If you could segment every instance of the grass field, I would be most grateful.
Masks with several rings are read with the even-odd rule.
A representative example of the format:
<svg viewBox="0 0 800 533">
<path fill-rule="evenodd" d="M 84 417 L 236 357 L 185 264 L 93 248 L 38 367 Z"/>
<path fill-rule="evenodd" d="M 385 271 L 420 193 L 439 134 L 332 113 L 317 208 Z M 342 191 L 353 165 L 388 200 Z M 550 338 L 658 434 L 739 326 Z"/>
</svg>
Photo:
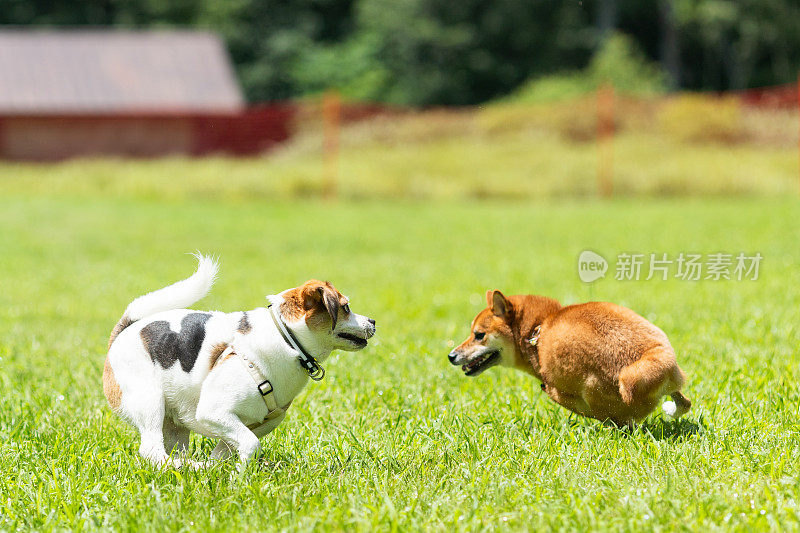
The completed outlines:
<svg viewBox="0 0 800 533">
<path fill-rule="evenodd" d="M 365 201 L 336 203 L 193 198 L 157 199 L 131 195 L 42 194 L 11 183 L 0 197 L 0 529 L 279 530 L 488 530 L 492 528 L 542 530 L 796 530 L 800 517 L 799 362 L 800 330 L 800 203 L 793 199 L 618 200 L 607 204 L 584 199 L 548 203 Z M 263 440 L 259 460 L 239 476 L 228 463 L 203 471 L 155 470 L 138 458 L 136 433 L 112 414 L 103 399 L 100 376 L 108 334 L 130 299 L 188 275 L 195 265 L 188 253 L 197 249 L 222 256 L 222 274 L 214 292 L 197 307 L 231 311 L 261 306 L 265 296 L 313 277 L 330 279 L 351 298 L 355 311 L 375 317 L 380 327 L 374 343 L 361 353 L 333 355 L 326 380 L 309 386 L 294 404 L 284 424 Z M 446 353 L 467 334 L 469 321 L 490 288 L 550 295 L 568 303 L 593 299 L 610 300 L 632 307 L 667 331 L 689 378 L 685 391 L 695 404 L 689 416 L 678 424 L 654 415 L 633 434 L 572 416 L 545 397 L 534 380 L 509 370 L 494 369 L 475 379 L 466 379 L 446 361 Z M 587 247 L 612 259 L 619 252 L 759 252 L 764 256 L 759 281 L 615 281 L 612 274 L 590 286 L 577 280 L 576 256 Z M 202 458 L 214 447 L 210 439 L 194 438 L 192 451 Z"/>
<path fill-rule="evenodd" d="M 377 118 L 349 125 L 342 130 L 337 186 L 340 197 L 352 200 L 381 200 L 401 198 L 412 200 L 473 199 L 530 200 L 594 197 L 597 193 L 596 103 L 592 99 L 538 107 L 496 105 L 477 110 L 441 111 Z M 699 100 L 703 105 L 677 108 L 680 113 L 665 125 L 657 111 L 665 102 L 627 102 L 621 110 L 612 152 L 615 194 L 628 197 L 654 197 L 779 196 L 798 193 L 797 115 L 793 111 L 771 112 L 751 110 L 725 128 L 708 117 L 725 116 L 714 101 Z M 319 117 L 312 113 L 293 140 L 265 157 L 242 159 L 209 158 L 197 160 L 177 158 L 157 161 L 99 160 L 46 165 L 0 163 L 2 190 L 19 194 L 112 195 L 138 198 L 227 200 L 280 199 L 305 199 L 320 196 L 325 187 Z"/>
</svg>

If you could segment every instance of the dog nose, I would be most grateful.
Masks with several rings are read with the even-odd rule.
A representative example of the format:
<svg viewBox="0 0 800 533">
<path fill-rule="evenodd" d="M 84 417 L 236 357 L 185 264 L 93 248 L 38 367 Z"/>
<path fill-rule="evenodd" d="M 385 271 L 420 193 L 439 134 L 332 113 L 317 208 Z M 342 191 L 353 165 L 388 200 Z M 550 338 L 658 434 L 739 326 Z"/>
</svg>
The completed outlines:
<svg viewBox="0 0 800 533">
<path fill-rule="evenodd" d="M 373 327 L 376 326 L 376 321 L 374 319 L 370 318 L 369 317 L 368 321 Z"/>
<path fill-rule="evenodd" d="M 458 353 L 454 350 L 448 354 L 448 356 L 449 362 L 453 365 L 457 365 L 456 360 Z"/>
</svg>

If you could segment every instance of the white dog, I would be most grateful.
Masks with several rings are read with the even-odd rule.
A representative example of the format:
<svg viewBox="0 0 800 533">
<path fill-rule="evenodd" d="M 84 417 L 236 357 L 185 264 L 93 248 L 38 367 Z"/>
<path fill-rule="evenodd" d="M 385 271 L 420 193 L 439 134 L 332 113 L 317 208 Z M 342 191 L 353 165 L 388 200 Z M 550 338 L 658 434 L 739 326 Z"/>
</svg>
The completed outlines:
<svg viewBox="0 0 800 533">
<path fill-rule="evenodd" d="M 140 297 L 132 301 L 111 334 L 103 377 L 104 392 L 111 408 L 138 429 L 141 437 L 140 455 L 156 464 L 171 463 L 179 467 L 180 459 L 169 456 L 175 445 L 180 450 L 186 450 L 190 431 L 220 440 L 211 457 L 218 459 L 230 457 L 232 448 L 238 453 L 241 469 L 252 457 L 259 447 L 259 439 L 279 425 L 292 401 L 311 378 L 317 380 L 325 376 L 321 364 L 333 349 L 355 351 L 364 348 L 375 332 L 375 320 L 350 312 L 348 300 L 328 282 L 313 280 L 275 296 L 268 296 L 270 306 L 243 312 L 201 312 L 184 309 L 205 296 L 213 285 L 219 266 L 210 258 L 198 255 L 198 270 L 189 278 Z"/>
</svg>

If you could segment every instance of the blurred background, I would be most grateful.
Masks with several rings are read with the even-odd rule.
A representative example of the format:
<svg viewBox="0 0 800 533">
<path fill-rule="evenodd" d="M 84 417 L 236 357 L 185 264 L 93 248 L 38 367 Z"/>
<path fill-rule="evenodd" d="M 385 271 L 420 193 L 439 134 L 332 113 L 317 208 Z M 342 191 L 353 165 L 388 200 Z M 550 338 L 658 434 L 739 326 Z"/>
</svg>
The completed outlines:
<svg viewBox="0 0 800 533">
<path fill-rule="evenodd" d="M 9 161 L 66 161 L 32 183 L 41 166 L 0 165 L 7 187 L 80 188 L 76 174 L 94 176 L 84 187 L 164 195 L 406 197 L 499 197 L 704 194 L 717 195 L 798 193 L 798 69 L 800 65 L 800 5 L 790 0 L 595 0 L 558 2 L 522 0 L 467 1 L 423 0 L 114 0 L 61 1 L 0 0 L 0 158 Z M 119 157 L 161 160 L 119 163 Z M 171 179 L 165 181 L 156 168 L 167 168 Z"/>
<path fill-rule="evenodd" d="M 800 480 L 797 409 L 800 399 L 800 162 L 799 145 L 800 1 L 790 0 L 0 0 L 0 471 L 0 529 L 249 531 L 264 523 L 277 530 L 366 531 L 484 530 L 667 531 L 777 531 L 797 529 Z M 106 408 L 100 385 L 108 334 L 131 299 L 186 276 L 194 268 L 193 249 L 222 257 L 222 274 L 214 292 L 195 307 L 232 311 L 263 306 L 264 297 L 313 278 L 330 280 L 381 327 L 367 351 L 331 356 L 327 379 L 310 387 L 263 449 L 260 468 L 239 476 L 141 469 L 134 433 Z M 471 381 L 447 361 L 448 352 L 465 338 L 490 289 L 551 296 L 566 304 L 599 299 L 627 306 L 665 330 L 689 379 L 685 390 L 695 404 L 689 417 L 676 424 L 654 415 L 641 432 L 618 432 L 575 417 L 548 400 L 529 376 L 494 369 Z M 611 262 L 605 277 L 586 284 L 578 275 L 578 258 L 587 250 Z M 736 278 L 738 254 L 763 258 L 758 280 Z M 640 280 L 617 276 L 622 256 L 644 258 Z M 702 280 L 679 278 L 685 254 L 703 258 Z M 197 437 L 192 449 L 205 460 L 214 443 Z M 668 280 L 647 267 L 669 264 Z M 726 255 L 729 278 L 716 276 Z"/>
</svg>

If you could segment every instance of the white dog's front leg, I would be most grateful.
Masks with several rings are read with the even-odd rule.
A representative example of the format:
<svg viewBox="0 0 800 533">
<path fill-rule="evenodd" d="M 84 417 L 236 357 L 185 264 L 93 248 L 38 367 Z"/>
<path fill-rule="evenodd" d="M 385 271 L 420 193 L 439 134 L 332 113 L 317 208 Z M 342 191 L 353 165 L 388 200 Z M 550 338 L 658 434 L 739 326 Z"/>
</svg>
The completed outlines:
<svg viewBox="0 0 800 533">
<path fill-rule="evenodd" d="M 265 422 L 258 426 L 252 429 L 252 432 L 260 439 L 272 431 L 282 422 L 285 417 L 285 413 L 283 413 L 275 418 Z M 234 450 L 230 444 L 224 439 L 220 439 L 217 445 L 214 449 L 211 456 L 212 460 L 224 461 L 231 457 Z"/>
<path fill-rule="evenodd" d="M 259 438 L 245 426 L 235 414 L 224 411 L 218 411 L 202 412 L 198 410 L 197 421 L 206 427 L 206 433 L 221 438 L 220 445 L 226 446 L 225 442 L 229 443 L 235 447 L 240 460 L 239 469 L 243 469 L 259 448 Z"/>
<path fill-rule="evenodd" d="M 227 443 L 224 439 L 219 439 L 218 443 L 212 452 L 211 457 L 211 461 L 225 461 L 229 459 L 233 454 L 235 450 L 232 446 Z"/>
</svg>

